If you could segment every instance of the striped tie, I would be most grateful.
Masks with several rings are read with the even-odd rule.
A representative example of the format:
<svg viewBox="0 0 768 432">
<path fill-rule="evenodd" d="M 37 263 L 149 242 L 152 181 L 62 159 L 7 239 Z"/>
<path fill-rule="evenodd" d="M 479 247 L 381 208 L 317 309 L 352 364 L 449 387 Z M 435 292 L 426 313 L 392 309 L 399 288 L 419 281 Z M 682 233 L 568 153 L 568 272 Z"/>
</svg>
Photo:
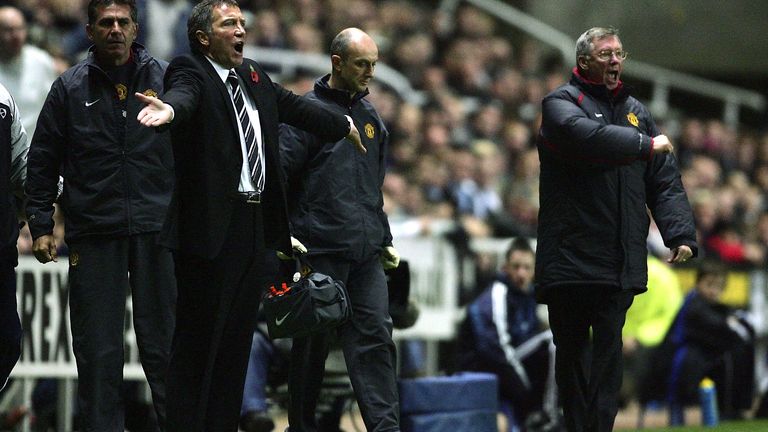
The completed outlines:
<svg viewBox="0 0 768 432">
<path fill-rule="evenodd" d="M 238 79 L 234 70 L 230 70 L 227 80 L 230 85 L 238 117 L 244 134 L 251 177 L 256 187 L 256 192 L 263 192 L 265 179 L 260 156 L 260 149 L 256 139 L 256 135 L 245 107 L 243 93 L 240 87 Z"/>
</svg>

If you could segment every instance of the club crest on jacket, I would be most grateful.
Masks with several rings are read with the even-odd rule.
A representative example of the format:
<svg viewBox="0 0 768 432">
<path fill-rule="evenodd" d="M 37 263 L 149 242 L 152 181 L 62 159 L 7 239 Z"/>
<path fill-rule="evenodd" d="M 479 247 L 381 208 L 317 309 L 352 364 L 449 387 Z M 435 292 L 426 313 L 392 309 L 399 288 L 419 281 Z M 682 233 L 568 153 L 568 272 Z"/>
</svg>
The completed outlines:
<svg viewBox="0 0 768 432">
<path fill-rule="evenodd" d="M 638 127 L 639 123 L 638 118 L 634 113 L 630 112 L 627 116 L 629 123 L 636 127 Z"/>
</svg>

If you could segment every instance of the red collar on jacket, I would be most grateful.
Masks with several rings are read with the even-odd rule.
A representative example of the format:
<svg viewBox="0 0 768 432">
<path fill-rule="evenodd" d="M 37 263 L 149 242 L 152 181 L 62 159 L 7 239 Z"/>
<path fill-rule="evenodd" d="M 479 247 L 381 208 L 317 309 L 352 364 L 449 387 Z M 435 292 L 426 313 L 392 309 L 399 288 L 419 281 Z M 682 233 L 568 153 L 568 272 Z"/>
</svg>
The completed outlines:
<svg viewBox="0 0 768 432">
<path fill-rule="evenodd" d="M 572 71 L 574 75 L 580 79 L 584 82 L 593 86 L 601 86 L 605 87 L 604 83 L 591 80 L 587 79 L 587 78 L 580 74 L 580 72 L 577 67 L 574 67 Z M 623 81 L 619 80 L 617 87 L 611 91 L 611 92 L 614 97 L 617 96 L 623 87 L 624 86 Z M 607 86 L 606 89 L 607 91 Z"/>
</svg>

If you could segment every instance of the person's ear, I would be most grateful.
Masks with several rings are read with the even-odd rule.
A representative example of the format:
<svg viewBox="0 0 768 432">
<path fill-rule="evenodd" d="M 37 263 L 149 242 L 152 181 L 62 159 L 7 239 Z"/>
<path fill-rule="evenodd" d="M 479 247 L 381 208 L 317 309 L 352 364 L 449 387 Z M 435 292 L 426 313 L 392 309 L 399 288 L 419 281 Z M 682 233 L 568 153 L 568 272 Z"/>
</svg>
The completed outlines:
<svg viewBox="0 0 768 432">
<path fill-rule="evenodd" d="M 209 47 L 210 43 L 210 41 L 209 37 L 206 33 L 201 30 L 196 30 L 195 35 L 198 41 L 202 46 Z"/>
<path fill-rule="evenodd" d="M 587 70 L 588 68 L 588 64 L 587 57 L 585 56 L 579 56 L 577 60 L 577 64 L 580 70 Z"/>
<path fill-rule="evenodd" d="M 88 38 L 92 43 L 93 41 L 93 30 L 91 24 L 86 24 L 86 33 Z"/>
<path fill-rule="evenodd" d="M 341 67 L 342 59 L 339 55 L 333 54 L 331 57 L 333 71 L 339 71 Z"/>
</svg>

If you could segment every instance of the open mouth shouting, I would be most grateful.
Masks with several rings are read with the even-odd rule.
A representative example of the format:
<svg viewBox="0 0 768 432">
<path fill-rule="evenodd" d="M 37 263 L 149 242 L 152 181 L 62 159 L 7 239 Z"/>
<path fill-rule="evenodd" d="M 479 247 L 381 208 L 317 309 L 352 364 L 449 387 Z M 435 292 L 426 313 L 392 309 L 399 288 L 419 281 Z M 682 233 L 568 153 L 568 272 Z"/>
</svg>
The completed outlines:
<svg viewBox="0 0 768 432">
<path fill-rule="evenodd" d="M 610 89 L 613 89 L 617 87 L 620 81 L 621 67 L 616 67 L 605 71 L 604 80 L 605 85 Z"/>
</svg>

